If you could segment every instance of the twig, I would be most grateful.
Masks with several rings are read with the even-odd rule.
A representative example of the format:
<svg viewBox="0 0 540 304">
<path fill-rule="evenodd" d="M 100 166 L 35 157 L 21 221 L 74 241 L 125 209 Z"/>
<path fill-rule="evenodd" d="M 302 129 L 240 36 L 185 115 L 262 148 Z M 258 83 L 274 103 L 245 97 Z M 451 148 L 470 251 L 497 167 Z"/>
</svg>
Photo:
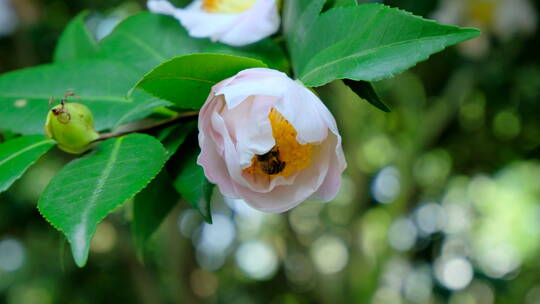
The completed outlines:
<svg viewBox="0 0 540 304">
<path fill-rule="evenodd" d="M 184 112 L 170 119 L 166 120 L 147 126 L 137 129 L 130 130 L 118 132 L 102 133 L 99 138 L 92 142 L 97 142 L 112 138 L 118 137 L 133 133 L 146 132 L 165 127 L 175 124 L 184 120 L 188 120 L 198 115 L 198 111 L 192 111 L 188 112 Z"/>
</svg>

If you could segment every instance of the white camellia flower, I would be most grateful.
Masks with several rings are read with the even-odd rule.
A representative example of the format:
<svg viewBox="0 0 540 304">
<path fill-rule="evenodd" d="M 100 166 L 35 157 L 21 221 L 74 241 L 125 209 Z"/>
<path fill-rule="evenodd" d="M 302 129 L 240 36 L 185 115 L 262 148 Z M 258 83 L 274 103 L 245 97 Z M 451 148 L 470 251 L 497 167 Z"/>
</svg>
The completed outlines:
<svg viewBox="0 0 540 304">
<path fill-rule="evenodd" d="M 273 34 L 279 29 L 280 19 L 276 3 L 276 0 L 196 0 L 184 9 L 175 7 L 166 0 L 148 0 L 148 6 L 149 10 L 155 13 L 170 15 L 178 19 L 187 30 L 192 37 L 203 38 L 209 38 L 214 41 L 217 41 L 234 46 L 242 46 L 257 42 Z"/>
<path fill-rule="evenodd" d="M 281 72 L 269 69 L 256 68 L 242 71 L 236 75 L 215 85 L 200 112 L 199 119 L 199 143 L 202 150 L 197 162 L 203 167 L 208 180 L 218 185 L 222 194 L 234 198 L 242 198 L 253 207 L 261 211 L 274 213 L 287 211 L 309 198 L 314 197 L 326 201 L 333 199 L 340 187 L 341 175 L 346 167 L 346 163 L 341 146 L 341 139 L 333 116 L 318 97 L 310 90 Z"/>
<path fill-rule="evenodd" d="M 483 33 L 491 33 L 501 40 L 506 41 L 519 34 L 531 34 L 535 32 L 537 26 L 538 18 L 536 11 L 534 7 L 529 0 L 442 0 L 438 8 L 434 13 L 432 17 L 442 23 L 473 27 L 477 27 L 481 29 Z M 482 35 L 475 39 L 471 40 L 459 45 L 459 49 L 467 56 L 472 57 L 481 57 L 486 55 L 490 49 L 489 35 Z"/>
</svg>

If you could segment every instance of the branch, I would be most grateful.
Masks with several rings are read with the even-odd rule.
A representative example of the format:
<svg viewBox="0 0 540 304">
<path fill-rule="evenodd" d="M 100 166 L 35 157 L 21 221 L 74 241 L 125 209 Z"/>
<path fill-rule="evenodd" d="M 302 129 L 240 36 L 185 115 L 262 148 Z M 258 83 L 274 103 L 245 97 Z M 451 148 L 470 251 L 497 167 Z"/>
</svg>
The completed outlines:
<svg viewBox="0 0 540 304">
<path fill-rule="evenodd" d="M 129 134 L 134 133 L 150 132 L 151 131 L 169 126 L 187 120 L 189 120 L 197 116 L 200 113 L 197 111 L 192 111 L 188 112 L 184 112 L 170 119 L 155 123 L 151 125 L 136 129 L 119 132 L 102 133 L 99 138 L 92 142 L 97 142 L 105 140 L 112 138 L 119 137 Z"/>
</svg>

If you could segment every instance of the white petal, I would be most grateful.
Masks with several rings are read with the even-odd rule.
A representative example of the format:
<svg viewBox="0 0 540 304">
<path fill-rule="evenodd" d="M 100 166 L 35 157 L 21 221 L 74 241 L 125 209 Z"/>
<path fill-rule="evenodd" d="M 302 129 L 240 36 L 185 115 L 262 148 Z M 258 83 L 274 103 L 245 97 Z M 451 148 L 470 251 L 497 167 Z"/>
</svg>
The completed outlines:
<svg viewBox="0 0 540 304">
<path fill-rule="evenodd" d="M 499 4 L 495 15 L 494 32 L 504 40 L 508 40 L 517 34 L 522 33 L 529 34 L 534 32 L 537 26 L 538 17 L 535 9 L 529 1 L 525 0 L 506 0 Z"/>
<path fill-rule="evenodd" d="M 297 138 L 298 142 L 302 144 L 309 143 L 316 143 L 321 142 L 327 137 L 328 131 L 328 120 L 321 116 L 322 111 L 329 113 L 318 97 L 308 89 L 293 81 L 289 81 L 287 93 L 281 101 L 276 105 L 276 109 L 291 123 L 298 133 Z"/>
<path fill-rule="evenodd" d="M 226 32 L 223 35 L 219 40 L 224 43 L 235 46 L 244 46 L 261 40 L 273 34 L 279 30 L 280 20 L 275 0 L 258 0 L 251 9 L 241 14 L 235 25 Z"/>
<path fill-rule="evenodd" d="M 275 97 L 265 96 L 252 96 L 248 98 L 238 106 L 233 109 L 224 109 L 221 115 L 225 121 L 230 134 L 236 144 L 236 149 L 239 156 L 239 162 L 243 169 L 247 168 L 251 165 L 253 156 L 256 154 L 260 155 L 266 153 L 275 145 L 275 141 L 272 135 L 272 128 L 268 116 L 271 109 L 277 100 Z"/>
<path fill-rule="evenodd" d="M 275 33 L 279 29 L 280 21 L 279 14 L 277 9 L 276 0 L 258 0 L 253 7 L 246 11 L 236 14 L 209 13 L 202 8 L 203 0 L 196 0 L 184 9 L 174 7 L 169 1 L 163 0 L 149 0 L 147 5 L 150 11 L 173 16 L 180 21 L 192 37 L 203 38 L 209 38 L 214 41 L 218 41 L 235 46 L 244 46 L 261 40 Z"/>
<path fill-rule="evenodd" d="M 225 14 L 209 13 L 202 9 L 202 0 L 196 0 L 185 9 L 179 9 L 175 12 L 175 16 L 189 32 L 190 36 L 200 38 L 209 37 L 215 41 L 220 39 L 223 34 L 230 30 L 233 25 L 238 22 L 240 15 L 238 14 Z"/>
<path fill-rule="evenodd" d="M 150 0 L 147 2 L 147 6 L 150 11 L 154 13 L 163 14 L 167 15 L 174 16 L 175 14 L 179 9 L 173 6 L 169 1 L 165 0 Z"/>
<path fill-rule="evenodd" d="M 437 10 L 433 13 L 431 17 L 441 23 L 446 24 L 450 24 L 457 25 L 462 23 L 462 18 L 463 18 L 467 3 L 464 1 L 471 1 L 469 0 L 442 0 L 439 4 Z"/>
<path fill-rule="evenodd" d="M 284 96 L 287 89 L 286 83 L 290 81 L 286 74 L 273 70 L 272 70 L 262 68 L 246 69 L 235 76 L 227 80 L 225 84 L 220 88 L 216 90 L 216 95 L 224 95 L 227 103 L 227 107 L 231 109 L 237 106 L 251 95 L 264 95 L 278 97 Z"/>
</svg>

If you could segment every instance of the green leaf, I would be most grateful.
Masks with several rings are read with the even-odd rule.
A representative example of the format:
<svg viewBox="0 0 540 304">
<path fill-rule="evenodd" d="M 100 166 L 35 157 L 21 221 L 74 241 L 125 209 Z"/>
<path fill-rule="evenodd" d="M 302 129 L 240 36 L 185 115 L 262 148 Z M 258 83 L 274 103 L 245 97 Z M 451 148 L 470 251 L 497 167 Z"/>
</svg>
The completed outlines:
<svg viewBox="0 0 540 304">
<path fill-rule="evenodd" d="M 161 223 L 179 199 L 178 193 L 173 186 L 168 173 L 164 170 L 140 193 L 135 197 L 133 207 L 133 231 L 136 245 L 140 253 L 143 253 L 146 242 Z M 184 124 L 171 126 L 160 131 L 157 137 L 165 147 L 167 160 L 171 157 L 185 140 L 188 134 L 192 132 L 196 127 L 196 121 Z M 158 201 L 155 199 L 159 197 Z"/>
<path fill-rule="evenodd" d="M 38 208 L 42 215 L 56 228 L 64 233 L 71 245 L 72 251 L 76 264 L 81 267 L 86 264 L 91 239 L 95 232 L 97 224 L 118 207 L 144 188 L 160 171 L 166 160 L 166 151 L 156 138 L 138 133 L 108 140 L 100 144 L 93 152 L 66 165 L 52 180 L 41 195 L 38 204 Z"/>
<path fill-rule="evenodd" d="M 404 11 L 378 4 L 367 4 L 358 6 L 334 8 L 314 17 L 312 11 L 305 23 L 297 24 L 286 37 L 293 60 L 293 67 L 298 78 L 307 86 L 320 86 L 336 79 L 346 79 L 373 81 L 388 78 L 409 68 L 449 46 L 478 36 L 480 32 L 476 29 L 458 27 L 439 24 L 433 21 L 421 18 Z"/>
<path fill-rule="evenodd" d="M 192 121 L 184 124 L 176 125 L 167 128 L 163 130 L 158 134 L 157 138 L 161 141 L 165 148 L 167 152 L 167 159 L 174 155 L 180 146 L 184 142 L 186 138 L 192 131 L 196 129 L 197 123 L 196 121 Z"/>
<path fill-rule="evenodd" d="M 333 7 L 340 7 L 353 6 L 357 6 L 357 0 L 335 0 L 334 3 Z"/>
<path fill-rule="evenodd" d="M 390 108 L 382 101 L 376 92 L 373 86 L 370 82 L 364 81 L 356 81 L 345 79 L 343 81 L 345 85 L 346 85 L 361 98 L 364 99 L 374 106 L 381 110 L 385 112 L 391 112 Z"/>
<path fill-rule="evenodd" d="M 211 197 L 214 185 L 209 182 L 206 178 L 202 167 L 197 164 L 196 161 L 200 150 L 196 149 L 192 153 L 185 157 L 185 160 L 179 168 L 179 173 L 174 182 L 174 186 L 176 189 L 186 201 L 202 215 L 206 222 L 212 223 L 211 210 Z"/>
<path fill-rule="evenodd" d="M 151 114 L 156 108 L 172 106 L 170 102 L 156 98 L 146 93 L 141 90 L 137 90 L 133 96 L 133 103 L 122 103 L 116 104 L 113 110 L 108 112 L 110 116 L 107 121 L 116 121 L 112 129 L 115 129 L 122 125 L 145 117 Z"/>
<path fill-rule="evenodd" d="M 357 0 L 327 0 L 327 1 L 324 6 L 323 11 L 327 10 L 327 9 L 339 7 L 356 6 L 357 4 Z"/>
<path fill-rule="evenodd" d="M 54 146 L 54 141 L 47 139 L 40 135 L 34 135 L 15 138 L 0 144 L 0 192 L 7 190 L 15 181 L 23 175 L 26 170 L 51 148 Z"/>
<path fill-rule="evenodd" d="M 136 68 L 140 77 L 161 63 L 174 57 L 182 55 L 205 52 L 222 53 L 236 55 L 258 59 L 263 61 L 273 68 L 284 70 L 288 69 L 288 62 L 282 50 L 277 43 L 269 39 L 245 47 L 237 48 L 213 42 L 207 39 L 198 39 L 190 37 L 184 28 L 172 17 L 145 12 L 128 18 L 116 27 L 113 32 L 101 42 L 101 55 L 110 58 L 121 61 Z"/>
<path fill-rule="evenodd" d="M 79 99 L 72 99 L 84 104 L 90 108 L 94 115 L 96 128 L 98 131 L 111 128 L 116 125 L 148 114 L 149 103 L 156 103 L 155 98 L 143 92 L 134 92 L 132 104 L 126 97 L 127 93 L 137 81 L 137 76 L 133 69 L 123 63 L 107 60 L 86 60 L 59 64 L 50 64 L 11 72 L 0 76 L 0 130 L 6 130 L 24 134 L 42 134 L 47 113 L 49 108 L 48 101 L 51 96 L 55 96 L 57 101 L 65 94 L 68 89 L 73 89 Z M 163 101 L 157 103 L 163 105 Z"/>
<path fill-rule="evenodd" d="M 136 245 L 140 253 L 143 253 L 146 242 L 161 223 L 179 199 L 178 193 L 173 186 L 168 173 L 164 170 L 140 193 L 135 197 L 133 207 L 133 231 Z M 192 132 L 196 127 L 196 120 L 185 124 L 176 125 L 166 128 L 159 132 L 157 137 L 166 149 L 167 154 L 166 158 L 168 159 L 176 152 L 179 147 L 185 140 L 188 134 Z M 159 196 L 159 200 L 155 199 Z"/>
<path fill-rule="evenodd" d="M 94 57 L 98 54 L 99 48 L 97 41 L 89 31 L 86 26 L 85 19 L 88 14 L 88 11 L 83 11 L 74 18 L 66 27 L 61 35 L 54 52 L 54 62 L 64 62 L 87 58 Z"/>
<path fill-rule="evenodd" d="M 179 199 L 179 195 L 175 190 L 171 183 L 168 173 L 164 170 L 142 191 L 134 198 L 133 205 L 133 210 L 132 229 L 136 246 L 139 252 L 143 254 L 146 243 L 151 236 L 158 228 L 164 219 L 173 208 Z"/>
<path fill-rule="evenodd" d="M 302 51 L 305 46 L 308 35 L 311 35 L 310 30 L 324 6 L 326 0 L 290 0 L 285 2 L 283 22 L 284 34 L 286 38 L 289 51 L 292 61 L 293 70 L 298 73 L 300 64 L 303 57 Z"/>
<path fill-rule="evenodd" d="M 236 74 L 245 69 L 267 66 L 259 60 L 229 55 L 207 53 L 209 54 L 195 54 L 180 56 L 172 59 L 163 63 L 144 76 L 136 86 L 159 98 L 170 101 L 181 108 L 188 109 L 199 109 L 203 104 L 211 91 L 211 87 L 217 83 Z"/>
</svg>

